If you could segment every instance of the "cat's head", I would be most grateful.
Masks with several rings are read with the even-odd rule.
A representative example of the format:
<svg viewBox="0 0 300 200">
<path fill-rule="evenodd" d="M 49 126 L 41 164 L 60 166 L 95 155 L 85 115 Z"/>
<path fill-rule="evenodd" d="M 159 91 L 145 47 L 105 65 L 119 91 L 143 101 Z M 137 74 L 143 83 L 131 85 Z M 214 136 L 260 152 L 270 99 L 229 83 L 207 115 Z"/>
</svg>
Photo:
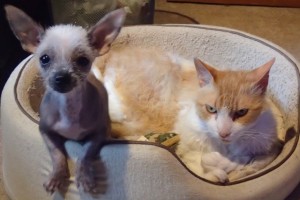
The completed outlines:
<svg viewBox="0 0 300 200">
<path fill-rule="evenodd" d="M 220 71 L 197 59 L 194 60 L 201 89 L 201 94 L 197 99 L 197 110 L 198 114 L 204 123 L 205 128 L 211 137 L 217 138 L 225 142 L 231 142 L 242 136 L 243 130 L 251 124 L 255 123 L 256 119 L 260 116 L 265 105 L 265 95 L 268 84 L 269 76 L 269 71 L 275 60 L 274 58 L 262 66 L 250 71 Z"/>
</svg>

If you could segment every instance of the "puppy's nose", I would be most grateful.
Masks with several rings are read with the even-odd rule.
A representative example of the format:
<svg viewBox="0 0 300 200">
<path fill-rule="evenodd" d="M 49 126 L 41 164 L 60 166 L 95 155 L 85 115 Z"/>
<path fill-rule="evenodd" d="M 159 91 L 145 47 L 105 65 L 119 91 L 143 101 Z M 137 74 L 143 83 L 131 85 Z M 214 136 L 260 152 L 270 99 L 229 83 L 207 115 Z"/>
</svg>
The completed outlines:
<svg viewBox="0 0 300 200">
<path fill-rule="evenodd" d="M 55 76 L 55 83 L 58 84 L 67 84 L 71 82 L 71 78 L 70 74 L 69 74 L 65 72 L 59 72 L 61 73 L 57 73 Z"/>
</svg>

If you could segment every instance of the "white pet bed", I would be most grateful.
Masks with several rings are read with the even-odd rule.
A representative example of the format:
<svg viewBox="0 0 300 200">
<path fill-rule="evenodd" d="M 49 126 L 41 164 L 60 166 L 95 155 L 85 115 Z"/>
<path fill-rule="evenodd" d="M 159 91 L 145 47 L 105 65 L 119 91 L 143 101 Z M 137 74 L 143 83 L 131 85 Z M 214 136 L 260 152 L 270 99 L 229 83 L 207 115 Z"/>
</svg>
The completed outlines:
<svg viewBox="0 0 300 200">
<path fill-rule="evenodd" d="M 241 199 L 283 199 L 295 188 L 300 179 L 300 172 L 299 115 L 299 67 L 291 56 L 279 47 L 271 43 L 251 35 L 237 31 L 218 27 L 177 25 L 153 26 L 137 26 L 124 28 L 113 47 L 114 48 L 120 45 L 145 46 L 159 46 L 169 51 L 175 52 L 187 58 L 198 57 L 216 66 L 221 66 L 233 69 L 252 69 L 276 56 L 276 61 L 271 71 L 269 88 L 268 93 L 283 113 L 287 135 L 283 150 L 276 160 L 264 169 L 253 175 L 227 185 L 221 185 L 210 183 L 198 177 L 186 168 L 176 155 L 164 147 L 152 143 L 123 141 L 107 144 L 101 151 L 101 156 L 106 165 L 108 177 L 106 193 L 96 198 L 78 191 L 74 183 L 74 177 L 71 178 L 71 184 L 66 194 L 55 193 L 52 197 L 44 191 L 42 185 L 53 167 L 47 150 L 38 131 L 38 117 L 36 113 L 41 96 L 41 83 L 38 79 L 38 70 L 33 59 L 27 58 L 16 68 L 7 83 L 2 94 L 1 113 L 3 140 L 3 166 L 4 182 L 7 193 L 12 200 L 29 200 L 62 199 L 74 200 L 85 199 L 103 199 L 116 200 L 127 199 L 131 200 L 148 199 L 164 200 L 185 199 Z M 69 163 L 73 173 L 74 161 L 84 150 L 85 148 L 74 142 L 67 142 L 66 147 L 71 159 Z"/>
</svg>

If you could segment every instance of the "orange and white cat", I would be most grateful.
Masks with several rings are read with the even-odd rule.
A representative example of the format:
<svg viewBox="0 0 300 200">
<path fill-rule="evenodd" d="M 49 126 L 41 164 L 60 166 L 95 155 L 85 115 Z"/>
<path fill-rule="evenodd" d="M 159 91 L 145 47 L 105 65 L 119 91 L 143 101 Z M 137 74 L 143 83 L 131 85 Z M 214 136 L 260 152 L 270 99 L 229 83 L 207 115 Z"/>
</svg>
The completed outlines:
<svg viewBox="0 0 300 200">
<path fill-rule="evenodd" d="M 279 154 L 280 145 L 277 133 L 278 125 L 275 117 L 276 113 L 270 100 L 267 99 L 265 94 L 268 85 L 269 71 L 275 60 L 273 59 L 265 64 L 251 71 L 220 71 L 196 59 L 195 62 L 199 83 L 199 93 L 195 92 L 194 100 L 184 100 L 187 106 L 179 112 L 178 119 L 174 129 L 181 134 L 181 140 L 177 150 L 177 153 L 192 171 L 201 176 L 211 181 L 220 182 L 232 181 L 256 172 L 264 167 L 272 161 Z"/>
<path fill-rule="evenodd" d="M 229 179 L 234 180 L 255 172 L 264 167 L 274 159 L 278 152 L 278 142 L 276 121 L 269 101 L 265 95 L 268 84 L 269 71 L 274 62 L 274 59 L 252 71 L 220 71 L 197 59 L 193 62 L 172 54 L 156 49 L 124 48 L 112 51 L 98 60 L 93 70 L 97 77 L 104 83 L 109 95 L 109 107 L 112 124 L 112 131 L 116 137 L 124 137 L 142 135 L 152 132 L 162 133 L 169 132 L 175 132 L 179 134 L 181 139 L 176 152 L 191 170 L 198 175 L 215 182 L 224 182 Z"/>
</svg>

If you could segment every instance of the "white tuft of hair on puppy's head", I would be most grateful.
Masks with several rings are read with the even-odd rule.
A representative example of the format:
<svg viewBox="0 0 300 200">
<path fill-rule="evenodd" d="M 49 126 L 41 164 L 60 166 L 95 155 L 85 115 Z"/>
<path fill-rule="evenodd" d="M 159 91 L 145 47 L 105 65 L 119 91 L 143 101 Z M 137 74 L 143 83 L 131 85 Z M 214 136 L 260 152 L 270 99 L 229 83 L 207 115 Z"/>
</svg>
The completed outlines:
<svg viewBox="0 0 300 200">
<path fill-rule="evenodd" d="M 124 8 L 113 11 L 105 16 L 95 25 L 88 30 L 86 30 L 79 26 L 69 25 L 56 25 L 45 30 L 44 28 L 30 18 L 29 16 L 19 9 L 13 6 L 5 5 L 6 15 L 12 30 L 21 43 L 23 49 L 31 53 L 34 53 L 40 64 L 41 73 L 45 81 L 45 87 L 51 88 L 55 91 L 63 93 L 68 92 L 85 80 L 95 58 L 104 52 L 108 51 L 111 44 L 115 39 L 119 33 L 124 21 L 126 13 Z"/>
</svg>

